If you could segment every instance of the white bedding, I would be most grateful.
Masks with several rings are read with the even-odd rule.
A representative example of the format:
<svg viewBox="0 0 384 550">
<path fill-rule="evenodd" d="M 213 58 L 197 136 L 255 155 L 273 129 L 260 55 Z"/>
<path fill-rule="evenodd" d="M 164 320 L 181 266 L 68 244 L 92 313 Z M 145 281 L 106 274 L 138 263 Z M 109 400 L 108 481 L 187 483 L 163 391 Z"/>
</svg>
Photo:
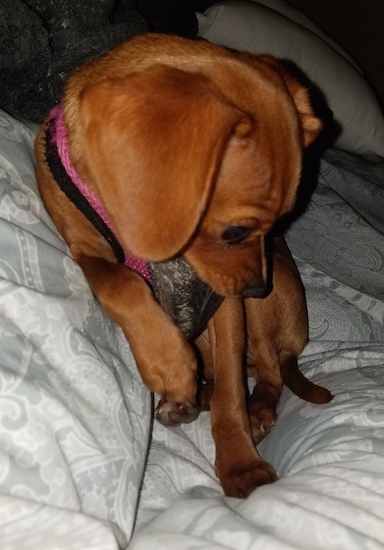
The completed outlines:
<svg viewBox="0 0 384 550">
<path fill-rule="evenodd" d="M 171 429 L 152 422 L 151 397 L 142 384 L 128 346 L 119 328 L 112 323 L 95 300 L 78 266 L 73 262 L 40 201 L 33 172 L 33 129 L 1 112 L 0 121 L 0 550 L 62 550 L 127 548 L 135 550 L 258 549 L 355 550 L 384 548 L 384 239 L 379 212 L 384 212 L 384 164 L 372 166 L 335 152 L 322 161 L 319 184 L 304 215 L 290 228 L 288 240 L 305 284 L 309 308 L 311 341 L 301 359 L 301 367 L 308 377 L 326 386 L 336 395 L 331 403 L 319 406 L 304 403 L 284 389 L 279 409 L 279 420 L 260 448 L 260 453 L 276 467 L 281 477 L 275 484 L 257 489 L 246 501 L 224 498 L 213 469 L 214 451 L 207 412 L 191 425 Z"/>
</svg>

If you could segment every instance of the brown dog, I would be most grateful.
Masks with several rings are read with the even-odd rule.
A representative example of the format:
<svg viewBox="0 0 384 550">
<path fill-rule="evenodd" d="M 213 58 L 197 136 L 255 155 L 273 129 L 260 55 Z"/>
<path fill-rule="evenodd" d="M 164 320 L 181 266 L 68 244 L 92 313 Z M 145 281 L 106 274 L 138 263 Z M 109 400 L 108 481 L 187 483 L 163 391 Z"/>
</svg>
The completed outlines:
<svg viewBox="0 0 384 550">
<path fill-rule="evenodd" d="M 267 352 L 261 351 L 260 339 L 267 338 L 280 360 L 282 377 L 289 376 L 289 362 L 301 351 L 307 336 L 304 326 L 287 326 L 279 308 L 287 309 L 282 298 L 288 288 L 279 259 L 274 265 L 274 290 L 266 301 L 251 299 L 265 295 L 268 274 L 264 240 L 278 219 L 292 208 L 300 175 L 302 151 L 318 134 L 322 125 L 313 112 L 305 89 L 272 58 L 236 53 L 206 43 L 159 35 L 139 36 L 81 68 L 68 80 L 62 105 L 51 112 L 36 139 L 37 176 L 42 197 L 51 216 L 102 305 L 123 330 L 129 342 L 145 385 L 191 419 L 195 414 L 197 359 L 191 346 L 154 297 L 147 281 L 145 262 L 157 262 L 183 255 L 196 272 L 217 293 L 227 297 L 210 322 L 211 365 L 215 384 L 211 404 L 213 431 L 217 447 L 217 470 L 226 494 L 244 496 L 254 488 L 275 478 L 274 470 L 260 459 L 253 446 L 244 401 L 244 387 L 241 360 L 244 348 L 243 302 L 245 307 L 251 354 L 268 362 Z M 259 384 L 250 406 L 254 433 L 265 430 L 274 422 L 274 409 L 281 386 L 280 368 L 277 362 L 256 367 Z M 279 333 L 293 341 L 286 360 Z M 236 440 L 237 454 L 232 458 L 226 456 L 228 442 Z"/>
</svg>

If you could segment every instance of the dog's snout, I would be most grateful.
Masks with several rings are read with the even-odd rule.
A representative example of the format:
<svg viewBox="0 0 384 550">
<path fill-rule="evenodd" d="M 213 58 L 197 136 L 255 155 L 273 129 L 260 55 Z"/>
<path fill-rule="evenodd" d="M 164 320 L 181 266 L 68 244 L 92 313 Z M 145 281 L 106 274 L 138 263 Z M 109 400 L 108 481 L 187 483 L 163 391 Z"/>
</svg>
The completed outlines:
<svg viewBox="0 0 384 550">
<path fill-rule="evenodd" d="M 260 298 L 265 296 L 267 292 L 267 288 L 265 283 L 262 281 L 258 280 L 255 280 L 248 282 L 242 292 L 243 297 L 249 297 Z"/>
</svg>

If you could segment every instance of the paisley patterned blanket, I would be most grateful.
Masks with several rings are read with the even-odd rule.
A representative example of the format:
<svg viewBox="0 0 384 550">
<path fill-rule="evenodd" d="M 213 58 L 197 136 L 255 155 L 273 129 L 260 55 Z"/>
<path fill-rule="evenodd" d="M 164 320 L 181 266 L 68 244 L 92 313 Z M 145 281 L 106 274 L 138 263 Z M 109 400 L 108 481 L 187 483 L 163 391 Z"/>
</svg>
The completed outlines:
<svg viewBox="0 0 384 550">
<path fill-rule="evenodd" d="M 384 215 L 384 163 L 379 159 L 371 161 L 332 149 L 322 158 L 318 183 L 304 214 L 290 227 L 287 238 L 305 285 L 309 309 L 311 340 L 300 360 L 301 369 L 309 378 L 328 387 L 336 396 L 330 404 L 319 406 L 304 403 L 284 389 L 277 424 L 260 447 L 260 453 L 276 467 L 281 478 L 273 485 L 261 488 L 244 501 L 224 497 L 213 471 L 214 450 L 207 413 L 188 426 L 171 429 L 152 422 L 152 398 L 141 383 L 128 345 L 119 328 L 112 323 L 95 300 L 78 266 L 73 262 L 40 201 L 34 176 L 33 141 L 35 128 L 0 113 L 0 546 L 2 550 L 95 549 L 171 550 L 222 549 L 340 549 L 355 550 L 384 548 Z"/>
</svg>

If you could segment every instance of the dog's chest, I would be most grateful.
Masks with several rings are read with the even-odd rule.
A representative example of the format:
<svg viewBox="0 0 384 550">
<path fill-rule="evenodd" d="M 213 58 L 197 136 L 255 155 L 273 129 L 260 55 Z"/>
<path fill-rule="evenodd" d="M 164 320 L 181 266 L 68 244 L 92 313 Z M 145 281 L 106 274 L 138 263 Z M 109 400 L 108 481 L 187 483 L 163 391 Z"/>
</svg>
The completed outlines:
<svg viewBox="0 0 384 550">
<path fill-rule="evenodd" d="M 223 298 L 217 294 L 205 283 L 200 279 L 196 273 L 183 257 L 181 257 L 165 262 L 149 263 L 148 267 L 155 296 L 164 309 L 188 339 L 192 339 L 202 330 L 221 302 Z"/>
</svg>

